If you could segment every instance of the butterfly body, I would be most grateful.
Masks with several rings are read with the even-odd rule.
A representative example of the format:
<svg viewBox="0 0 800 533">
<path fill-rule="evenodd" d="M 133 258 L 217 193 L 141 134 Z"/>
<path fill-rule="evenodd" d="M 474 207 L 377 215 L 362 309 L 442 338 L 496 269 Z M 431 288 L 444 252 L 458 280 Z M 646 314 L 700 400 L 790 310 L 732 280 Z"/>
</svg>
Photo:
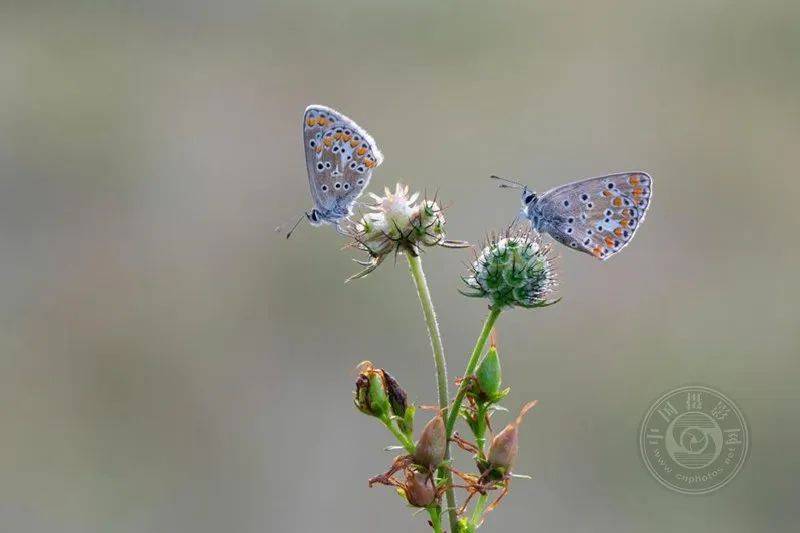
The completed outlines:
<svg viewBox="0 0 800 533">
<path fill-rule="evenodd" d="M 341 221 L 352 214 L 353 205 L 369 183 L 373 169 L 382 163 L 383 157 L 374 140 L 368 133 L 351 119 L 335 110 L 321 105 L 312 105 L 306 108 L 303 118 L 303 142 L 310 189 L 314 207 L 305 214 L 312 225 L 331 224 L 338 227 Z"/>
<path fill-rule="evenodd" d="M 622 250 L 631 240 L 645 217 L 652 195 L 653 178 L 643 172 L 625 172 L 581 180 L 557 187 L 539 195 L 523 186 L 522 199 L 522 215 L 529 220 L 536 231 L 547 233 L 566 246 L 591 255 L 598 259 L 605 260 Z"/>
</svg>

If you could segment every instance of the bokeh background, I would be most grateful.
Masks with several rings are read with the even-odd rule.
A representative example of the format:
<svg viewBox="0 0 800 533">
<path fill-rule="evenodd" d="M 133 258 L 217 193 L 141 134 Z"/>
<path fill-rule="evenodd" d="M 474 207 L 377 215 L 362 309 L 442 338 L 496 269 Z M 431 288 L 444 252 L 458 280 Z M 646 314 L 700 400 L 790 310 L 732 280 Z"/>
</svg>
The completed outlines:
<svg viewBox="0 0 800 533">
<path fill-rule="evenodd" d="M 387 433 L 351 408 L 353 366 L 366 357 L 392 371 L 418 403 L 435 403 L 431 358 L 419 306 L 402 258 L 358 283 L 342 284 L 356 268 L 333 230 L 302 227 L 290 242 L 272 230 L 310 206 L 300 138 L 301 113 L 309 102 L 335 106 L 370 130 L 387 156 L 371 182 L 373 192 L 400 179 L 417 189 L 437 189 L 448 203 L 450 236 L 475 241 L 514 218 L 518 195 L 496 189 L 486 178 L 491 172 L 520 178 L 539 190 L 608 171 L 643 168 L 655 176 L 655 201 L 633 245 L 607 263 L 561 249 L 562 303 L 545 310 L 507 312 L 498 326 L 511 409 L 534 397 L 542 402 L 526 421 L 518 470 L 535 475 L 532 482 L 517 482 L 506 503 L 488 519 L 488 531 L 617 532 L 789 532 L 797 525 L 800 353 L 797 153 L 800 142 L 800 3 L 793 1 L 405 2 L 199 1 L 180 0 L 5 2 L 0 5 L 0 527 L 10 532 L 425 532 L 425 525 L 387 488 L 367 488 L 366 480 L 389 462 Z M 644 411 L 662 392 L 690 382 L 716 386 L 736 401 L 751 424 L 751 456 L 737 478 L 717 493 L 697 498 L 669 492 L 652 479 L 640 460 L 636 436 Z M 456 293 L 467 251 L 434 250 L 424 256 L 453 377 L 460 372 L 487 309 Z"/>
</svg>

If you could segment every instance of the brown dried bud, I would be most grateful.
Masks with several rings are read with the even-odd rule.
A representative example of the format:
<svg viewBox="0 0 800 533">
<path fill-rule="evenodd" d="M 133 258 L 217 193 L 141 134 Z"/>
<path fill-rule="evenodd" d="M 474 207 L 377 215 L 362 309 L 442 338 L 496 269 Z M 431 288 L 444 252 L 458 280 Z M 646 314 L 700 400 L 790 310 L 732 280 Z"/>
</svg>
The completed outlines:
<svg viewBox="0 0 800 533">
<path fill-rule="evenodd" d="M 407 395 L 406 393 L 399 384 L 387 371 L 383 370 L 383 375 L 385 383 L 386 392 L 391 408 L 393 414 L 402 419 L 405 417 L 407 406 Z"/>
<path fill-rule="evenodd" d="M 519 445 L 518 433 L 519 427 L 525 414 L 536 405 L 537 401 L 532 401 L 523 406 L 519 415 L 516 420 L 510 423 L 498 434 L 493 438 L 487 458 L 491 466 L 497 468 L 501 468 L 507 471 L 511 469 L 517 457 Z"/>
<path fill-rule="evenodd" d="M 440 413 L 426 424 L 416 445 L 416 450 L 413 457 L 415 463 L 419 465 L 434 468 L 438 467 L 444 459 L 447 443 L 446 433 L 444 421 Z"/>
<path fill-rule="evenodd" d="M 406 471 L 406 484 L 403 486 L 406 498 L 409 504 L 416 507 L 427 507 L 431 505 L 436 501 L 437 495 L 437 489 L 431 475 L 414 471 L 410 469 Z"/>
</svg>

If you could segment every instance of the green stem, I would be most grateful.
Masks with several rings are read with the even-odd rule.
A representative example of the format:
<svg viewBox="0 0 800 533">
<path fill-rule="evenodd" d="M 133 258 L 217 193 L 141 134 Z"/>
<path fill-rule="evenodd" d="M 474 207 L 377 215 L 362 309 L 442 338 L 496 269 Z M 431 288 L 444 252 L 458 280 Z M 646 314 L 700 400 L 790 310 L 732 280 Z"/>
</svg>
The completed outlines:
<svg viewBox="0 0 800 533">
<path fill-rule="evenodd" d="M 458 391 L 449 414 L 446 425 L 446 433 L 449 439 L 452 434 L 455 424 L 458 417 L 461 404 L 466 394 L 469 383 L 468 377 L 474 373 L 484 349 L 487 340 L 492 329 L 503 308 L 498 308 L 492 307 L 488 316 L 484 324 L 466 368 L 461 385 Z"/>
<path fill-rule="evenodd" d="M 481 519 L 483 514 L 483 510 L 488 498 L 487 494 L 480 494 L 474 508 L 471 519 L 471 522 L 475 528 L 479 527 Z"/>
<path fill-rule="evenodd" d="M 436 372 L 438 397 L 438 401 L 442 416 L 446 421 L 448 418 L 448 406 L 449 402 L 448 383 L 446 365 L 440 331 L 430 293 L 422 266 L 421 258 L 413 249 L 405 252 L 411 274 L 417 290 L 430 338 Z M 448 469 L 443 468 L 439 470 L 448 486 L 446 497 L 450 526 L 453 533 L 458 532 L 458 522 L 456 510 L 456 504 L 452 474 Z M 449 463 L 450 455 L 450 444 L 448 440 L 445 452 L 445 463 Z"/>
<path fill-rule="evenodd" d="M 433 527 L 434 533 L 442 533 L 441 520 L 440 508 L 437 506 L 427 507 L 427 510 L 430 516 Z"/>
<path fill-rule="evenodd" d="M 476 445 L 478 449 L 478 457 L 481 459 L 485 459 L 484 451 L 486 427 L 487 404 L 479 404 L 476 415 L 477 416 L 475 436 L 476 438 Z"/>
<path fill-rule="evenodd" d="M 415 451 L 415 444 L 401 431 L 397 428 L 395 423 L 386 415 L 380 419 L 389 430 L 398 440 L 401 443 L 408 453 L 413 455 Z"/>
</svg>

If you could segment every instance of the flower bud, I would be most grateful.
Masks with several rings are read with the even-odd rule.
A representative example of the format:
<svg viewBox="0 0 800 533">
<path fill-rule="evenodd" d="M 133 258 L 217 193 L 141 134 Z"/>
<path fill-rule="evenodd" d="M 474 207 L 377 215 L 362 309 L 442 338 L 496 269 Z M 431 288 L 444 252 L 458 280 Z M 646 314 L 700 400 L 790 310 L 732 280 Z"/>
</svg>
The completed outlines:
<svg viewBox="0 0 800 533">
<path fill-rule="evenodd" d="M 382 370 L 374 368 L 371 362 L 365 361 L 359 365 L 359 375 L 356 381 L 356 390 L 354 396 L 354 402 L 357 408 L 363 413 L 380 418 L 387 415 L 390 409 L 390 404 L 387 396 L 384 375 Z"/>
<path fill-rule="evenodd" d="M 549 247 L 542 244 L 535 232 L 526 230 L 512 233 L 510 229 L 504 237 L 493 236 L 471 266 L 471 271 L 467 277 L 462 278 L 470 290 L 461 294 L 473 297 L 483 297 L 489 299 L 492 307 L 500 309 L 517 306 L 526 308 L 543 307 L 556 302 L 547 300 L 547 296 L 552 292 L 556 284 L 552 259 L 549 255 Z"/>
<path fill-rule="evenodd" d="M 520 415 L 493 438 L 487 457 L 488 462 L 492 467 L 502 469 L 504 473 L 509 471 L 513 465 L 518 454 L 519 443 L 518 434 L 520 425 L 525 414 L 536 405 L 537 401 L 533 401 L 524 405 L 521 410 Z"/>
<path fill-rule="evenodd" d="M 501 368 L 496 347 L 492 344 L 488 353 L 478 367 L 476 371 L 476 378 L 479 394 L 482 399 L 492 399 L 496 397 L 500 391 L 501 379 Z"/>
<path fill-rule="evenodd" d="M 410 505 L 417 507 L 427 507 L 431 505 L 436 501 L 437 495 L 437 490 L 432 476 L 427 473 L 419 472 L 408 469 L 406 472 L 406 481 L 403 487 L 406 499 Z"/>
<path fill-rule="evenodd" d="M 419 465 L 434 468 L 438 467 L 444 459 L 447 443 L 446 433 L 444 421 L 440 413 L 426 424 L 416 445 L 416 449 L 413 458 L 415 463 Z"/>
</svg>

